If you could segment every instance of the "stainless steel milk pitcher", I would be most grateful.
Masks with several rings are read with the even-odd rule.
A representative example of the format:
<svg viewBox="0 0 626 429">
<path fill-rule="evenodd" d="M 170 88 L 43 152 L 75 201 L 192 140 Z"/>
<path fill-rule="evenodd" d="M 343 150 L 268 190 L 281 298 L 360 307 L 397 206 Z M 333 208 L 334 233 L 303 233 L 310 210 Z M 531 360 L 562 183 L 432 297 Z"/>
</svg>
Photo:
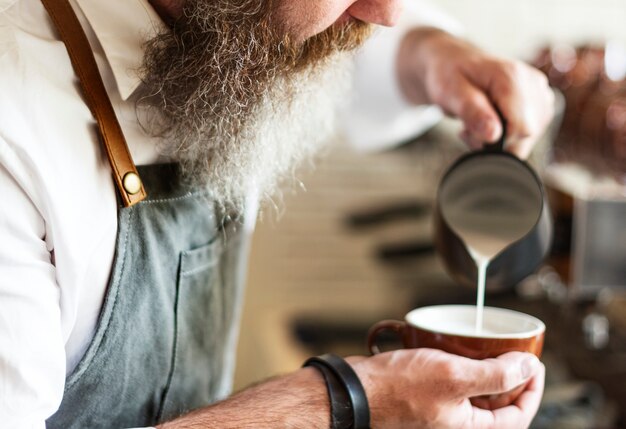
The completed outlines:
<svg viewBox="0 0 626 429">
<path fill-rule="evenodd" d="M 552 220 L 543 185 L 539 177 L 529 164 L 504 150 L 506 125 L 503 120 L 503 135 L 497 143 L 485 144 L 482 150 L 464 155 L 451 166 L 442 179 L 438 190 L 435 214 L 435 246 L 449 273 L 462 284 L 475 287 L 477 283 L 477 266 L 459 230 L 460 222 L 470 229 L 482 228 L 484 234 L 493 233 L 498 227 L 500 233 L 507 233 L 509 229 L 521 229 L 520 234 L 491 259 L 486 274 L 486 290 L 495 290 L 513 287 L 536 269 L 547 255 L 551 245 L 553 228 Z"/>
</svg>

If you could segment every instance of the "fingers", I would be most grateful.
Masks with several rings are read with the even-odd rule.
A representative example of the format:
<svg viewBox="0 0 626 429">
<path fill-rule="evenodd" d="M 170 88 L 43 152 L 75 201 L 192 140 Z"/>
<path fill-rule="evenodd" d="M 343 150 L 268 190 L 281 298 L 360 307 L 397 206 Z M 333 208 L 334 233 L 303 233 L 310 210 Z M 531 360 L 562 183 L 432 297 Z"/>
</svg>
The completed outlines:
<svg viewBox="0 0 626 429">
<path fill-rule="evenodd" d="M 453 116 L 457 117 L 463 121 L 465 128 L 462 137 L 472 148 L 478 149 L 486 142 L 492 142 L 497 140 L 502 134 L 502 127 L 500 123 L 499 117 L 485 92 L 461 76 L 454 84 L 443 93 L 441 98 L 436 101 L 446 112 Z"/>
<path fill-rule="evenodd" d="M 529 155 L 533 145 L 542 135 L 553 116 L 554 110 L 554 95 L 548 84 L 547 78 L 539 71 L 521 62 L 511 61 L 486 60 L 480 70 L 468 69 L 468 78 L 487 93 L 490 100 L 501 111 L 507 122 L 507 145 L 506 149 L 523 158 Z"/>
<path fill-rule="evenodd" d="M 506 150 L 514 154 L 520 158 L 525 159 L 529 157 L 536 142 L 536 137 L 528 137 L 517 140 L 510 140 L 506 145 Z"/>
<path fill-rule="evenodd" d="M 448 113 L 461 119 L 466 127 L 462 135 L 470 146 L 476 148 L 487 142 L 496 142 L 502 136 L 502 128 L 496 109 L 502 113 L 507 122 L 507 149 L 519 156 L 527 157 L 532 146 L 543 133 L 553 116 L 554 96 L 543 73 L 520 61 L 496 59 L 469 43 L 464 42 L 450 35 L 439 35 L 436 37 L 422 37 L 417 44 L 404 44 L 413 50 L 414 56 L 409 53 L 405 57 L 420 59 L 415 63 L 409 62 L 416 71 L 402 74 L 405 88 L 419 88 L 418 94 L 424 93 L 428 101 L 439 105 Z M 410 97 L 412 92 L 407 90 L 409 97 L 417 100 L 423 97 Z"/>
<path fill-rule="evenodd" d="M 527 388 L 513 404 L 493 411 L 494 419 L 494 427 L 506 429 L 525 429 L 529 427 L 539 408 L 544 388 L 545 372 L 545 368 L 541 363 L 537 375 L 533 377 Z"/>
<path fill-rule="evenodd" d="M 526 389 L 513 404 L 524 412 L 532 412 L 533 414 L 538 410 L 544 390 L 545 376 L 545 366 L 540 363 L 537 374 L 532 378 Z"/>
<path fill-rule="evenodd" d="M 526 389 L 512 405 L 491 411 L 473 407 L 472 420 L 471 428 L 478 429 L 524 429 L 528 428 L 539 408 L 544 389 L 545 371 L 545 367 L 541 364 L 539 364 L 536 375 L 530 381 Z"/>
<path fill-rule="evenodd" d="M 462 387 L 462 392 L 465 397 L 470 397 L 483 395 L 503 393 L 511 390 L 521 385 L 539 373 L 542 366 L 536 356 L 530 354 L 517 352 L 509 352 L 495 359 L 477 360 L 470 360 L 467 364 L 465 380 L 466 385 Z"/>
</svg>

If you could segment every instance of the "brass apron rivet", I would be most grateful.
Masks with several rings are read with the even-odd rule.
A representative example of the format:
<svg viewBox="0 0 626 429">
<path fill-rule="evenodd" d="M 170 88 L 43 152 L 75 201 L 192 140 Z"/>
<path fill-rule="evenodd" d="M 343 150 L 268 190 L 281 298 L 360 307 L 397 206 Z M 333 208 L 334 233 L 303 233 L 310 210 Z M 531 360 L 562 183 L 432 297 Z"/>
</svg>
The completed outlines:
<svg viewBox="0 0 626 429">
<path fill-rule="evenodd" d="M 128 194 L 134 195 L 140 192 L 142 185 L 140 177 L 134 172 L 130 172 L 124 175 L 123 181 L 123 185 Z"/>
</svg>

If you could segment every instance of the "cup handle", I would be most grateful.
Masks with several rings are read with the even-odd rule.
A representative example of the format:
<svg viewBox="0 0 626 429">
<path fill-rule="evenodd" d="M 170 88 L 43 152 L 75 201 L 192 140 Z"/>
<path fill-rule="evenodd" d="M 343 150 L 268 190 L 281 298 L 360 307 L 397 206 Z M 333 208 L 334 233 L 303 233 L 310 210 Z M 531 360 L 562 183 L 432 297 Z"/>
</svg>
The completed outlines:
<svg viewBox="0 0 626 429">
<path fill-rule="evenodd" d="M 372 355 L 381 353 L 380 349 L 376 343 L 376 339 L 379 333 L 383 331 L 388 330 L 392 331 L 399 335 L 402 338 L 404 331 L 406 327 L 406 322 L 402 321 L 392 320 L 384 320 L 377 323 L 371 327 L 368 333 L 368 349 Z"/>
</svg>

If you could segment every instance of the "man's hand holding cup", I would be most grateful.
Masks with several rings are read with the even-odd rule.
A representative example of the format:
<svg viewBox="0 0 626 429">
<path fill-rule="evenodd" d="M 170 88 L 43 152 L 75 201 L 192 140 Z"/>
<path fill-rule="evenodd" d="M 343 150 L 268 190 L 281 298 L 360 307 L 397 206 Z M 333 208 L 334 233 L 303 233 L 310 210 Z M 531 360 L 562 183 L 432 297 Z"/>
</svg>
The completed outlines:
<svg viewBox="0 0 626 429">
<path fill-rule="evenodd" d="M 373 326 L 368 340 L 372 351 L 376 353 L 376 337 L 382 329 L 394 330 L 401 338 L 405 349 L 376 354 L 369 358 L 349 358 L 348 360 L 361 379 L 370 402 L 372 427 L 391 428 L 417 427 L 426 429 L 435 428 L 496 428 L 500 429 L 527 428 L 538 410 L 543 392 L 545 369 L 537 357 L 541 354 L 545 326 L 536 318 L 510 310 L 486 308 L 484 330 L 478 334 L 474 332 L 473 318 L 469 314 L 476 308 L 468 306 L 440 306 L 418 309 L 408 314 L 404 322 L 385 321 Z"/>
</svg>

